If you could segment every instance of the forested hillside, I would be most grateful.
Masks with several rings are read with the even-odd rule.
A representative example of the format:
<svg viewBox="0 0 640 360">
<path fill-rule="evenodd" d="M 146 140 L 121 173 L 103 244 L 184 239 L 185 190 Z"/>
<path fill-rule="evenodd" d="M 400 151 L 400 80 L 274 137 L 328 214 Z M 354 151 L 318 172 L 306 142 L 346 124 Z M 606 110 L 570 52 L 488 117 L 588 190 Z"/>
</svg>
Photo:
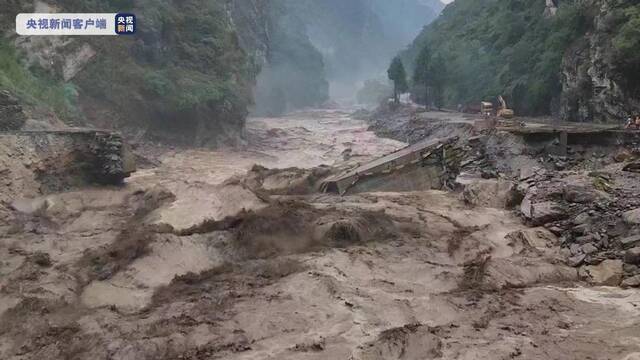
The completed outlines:
<svg viewBox="0 0 640 360">
<path fill-rule="evenodd" d="M 545 0 L 457 0 L 445 9 L 439 19 L 426 28 L 403 55 L 405 62 L 412 68 L 420 51 L 426 46 L 432 58 L 441 57 L 446 68 L 440 70 L 447 74 L 443 89 L 444 103 L 450 106 L 488 99 L 503 94 L 519 114 L 530 115 L 556 114 L 568 120 L 593 121 L 617 120 L 639 109 L 637 86 L 640 60 L 639 33 L 640 6 L 637 1 L 623 0 L 614 2 L 599 0 L 560 0 L 557 8 L 548 8 Z"/>
<path fill-rule="evenodd" d="M 252 109 L 256 114 L 277 115 L 294 109 L 319 106 L 329 99 L 329 81 L 354 82 L 375 71 L 383 72 L 389 56 L 405 46 L 421 27 L 435 17 L 442 5 L 438 0 L 355 0 L 351 1 L 325 0 L 183 0 L 55 0 L 28 2 L 17 0 L 0 0 L 3 6 L 0 17 L 0 87 L 13 93 L 27 109 L 30 127 L 44 127 L 63 122 L 70 125 L 120 129 L 129 137 L 144 137 L 159 141 L 214 146 L 236 142 L 241 136 L 246 117 Z M 139 30 L 134 37 L 20 37 L 13 32 L 15 15 L 20 12 L 133 12 L 138 16 Z"/>
<path fill-rule="evenodd" d="M 1 41 L 0 86 L 13 92 L 23 101 L 47 113 L 42 118 L 53 115 L 70 124 L 123 129 L 130 137 L 138 134 L 167 141 L 205 145 L 216 145 L 236 139 L 243 126 L 254 78 L 258 70 L 256 63 L 239 44 L 233 23 L 228 14 L 225 1 L 190 0 L 178 2 L 166 0 L 114 1 L 59 0 L 35 7 L 27 2 L 11 0 L 8 13 L 2 21 L 2 28 L 6 35 Z M 137 34 L 131 37 L 19 37 L 12 34 L 13 20 L 17 12 L 107 12 L 130 11 L 136 13 L 141 25 Z"/>
</svg>

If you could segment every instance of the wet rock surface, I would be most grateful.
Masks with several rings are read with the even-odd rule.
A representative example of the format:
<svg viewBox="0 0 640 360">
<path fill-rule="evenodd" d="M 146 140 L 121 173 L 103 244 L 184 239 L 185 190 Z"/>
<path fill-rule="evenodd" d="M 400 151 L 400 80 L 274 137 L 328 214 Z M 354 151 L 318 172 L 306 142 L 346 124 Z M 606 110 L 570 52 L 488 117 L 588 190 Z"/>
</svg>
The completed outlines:
<svg viewBox="0 0 640 360">
<path fill-rule="evenodd" d="M 557 139 L 543 131 L 536 135 L 536 129 L 541 124 L 528 124 L 523 131 L 498 131 L 469 126 L 474 123 L 474 117 L 452 113 L 423 112 L 407 106 L 389 116 L 383 109 L 367 115 L 367 119 L 379 133 L 398 137 L 407 136 L 417 131 L 424 135 L 424 129 L 435 129 L 445 126 L 455 134 L 466 138 L 472 150 L 458 182 L 463 186 L 462 196 L 469 205 L 513 206 L 522 218 L 532 226 L 543 226 L 559 236 L 562 247 L 567 250 L 566 262 L 574 267 L 598 266 L 605 261 L 632 260 L 633 256 L 625 257 L 625 250 L 640 244 L 640 198 L 638 190 L 640 179 L 636 173 L 625 171 L 640 155 L 638 148 L 640 141 L 635 132 L 589 132 L 570 135 L 566 156 L 558 156 Z M 616 266 L 615 271 L 623 278 L 635 276 L 635 269 Z M 435 131 L 426 136 L 438 136 Z"/>
<path fill-rule="evenodd" d="M 543 225 L 561 236 L 564 247 L 571 250 L 572 255 L 567 262 L 573 266 L 594 266 L 606 261 L 617 259 L 634 262 L 632 254 L 626 255 L 624 250 L 634 246 L 638 241 L 638 226 L 635 222 L 635 209 L 638 205 L 637 185 L 640 180 L 629 176 L 621 171 L 619 166 L 611 165 L 604 174 L 585 171 L 576 171 L 560 173 L 543 173 L 521 185 L 526 195 L 521 208 L 523 216 L 529 221 L 538 225 Z M 554 208 L 544 217 L 535 216 L 536 206 L 546 209 Z M 622 276 L 622 267 L 617 265 L 616 270 Z M 628 272 L 626 276 L 635 275 Z"/>
</svg>

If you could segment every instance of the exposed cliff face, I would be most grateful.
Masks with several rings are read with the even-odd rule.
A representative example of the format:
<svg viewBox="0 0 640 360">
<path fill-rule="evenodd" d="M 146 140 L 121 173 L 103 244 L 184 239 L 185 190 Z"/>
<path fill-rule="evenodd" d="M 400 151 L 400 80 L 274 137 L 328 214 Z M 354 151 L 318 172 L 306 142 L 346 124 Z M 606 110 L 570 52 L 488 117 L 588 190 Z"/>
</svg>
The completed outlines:
<svg viewBox="0 0 640 360">
<path fill-rule="evenodd" d="M 592 0 L 588 6 L 594 12 L 592 28 L 593 30 L 577 41 L 569 48 L 565 54 L 562 65 L 562 92 L 560 114 L 563 119 L 578 121 L 620 121 L 628 116 L 640 112 L 640 99 L 633 83 L 628 82 L 629 78 L 625 76 L 618 62 L 619 49 L 617 49 L 615 42 L 621 26 L 620 22 L 629 20 L 620 17 L 624 9 L 621 2 L 616 5 L 606 1 L 598 1 Z"/>
<path fill-rule="evenodd" d="M 244 48 L 251 53 L 262 66 L 255 90 L 255 113 L 259 115 L 277 115 L 293 109 L 318 106 L 329 99 L 329 82 L 334 82 L 333 95 L 343 95 L 336 91 L 336 83 L 346 84 L 347 95 L 353 96 L 355 83 L 384 72 L 389 57 L 408 43 L 426 23 L 430 22 L 439 12 L 443 5 L 437 0 L 422 1 L 418 0 L 353 0 L 349 1 L 327 0 L 322 1 L 312 0 L 237 0 L 231 2 L 232 16 Z"/>
<path fill-rule="evenodd" d="M 348 1 L 338 0 L 288 0 L 305 23 L 311 40 L 322 53 L 325 59 L 328 77 L 331 82 L 347 85 L 384 74 L 392 56 L 411 42 L 423 27 L 435 19 L 442 9 L 443 5 L 439 0 L 352 0 Z"/>
<path fill-rule="evenodd" d="M 326 80 L 324 60 L 321 53 L 312 45 L 302 20 L 286 0 L 240 0 L 232 2 L 232 15 L 243 46 L 260 66 L 260 71 L 254 91 L 255 99 L 254 113 L 260 115 L 279 115 L 289 110 L 320 105 L 328 99 L 328 84 Z"/>
</svg>

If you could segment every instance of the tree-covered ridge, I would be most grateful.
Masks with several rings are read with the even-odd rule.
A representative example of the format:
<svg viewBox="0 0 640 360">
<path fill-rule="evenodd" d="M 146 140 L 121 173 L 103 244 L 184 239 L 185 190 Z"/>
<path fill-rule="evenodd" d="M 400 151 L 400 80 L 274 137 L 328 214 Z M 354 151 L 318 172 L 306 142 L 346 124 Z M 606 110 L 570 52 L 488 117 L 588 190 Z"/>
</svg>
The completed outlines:
<svg viewBox="0 0 640 360">
<path fill-rule="evenodd" d="M 549 113 L 553 102 L 558 96 L 561 89 L 560 67 L 565 50 L 590 29 L 592 16 L 583 1 L 563 1 L 556 16 L 544 16 L 546 2 L 525 0 L 458 0 L 448 6 L 439 19 L 426 28 L 404 55 L 405 60 L 412 65 L 422 46 L 428 46 L 433 54 L 442 57 L 449 70 L 444 89 L 444 102 L 450 105 L 461 103 L 474 102 L 502 94 L 509 98 L 511 103 L 520 113 L 536 115 Z"/>
<path fill-rule="evenodd" d="M 624 85 L 632 91 L 633 96 L 640 97 L 640 4 L 636 1 L 620 1 L 618 5 L 610 15 L 604 25 L 613 35 L 613 49 L 610 61 L 616 65 L 618 71 L 619 79 Z"/>
<path fill-rule="evenodd" d="M 242 127 L 254 77 L 258 70 L 238 43 L 237 36 L 228 16 L 224 1 L 189 0 L 178 2 L 159 0 L 138 1 L 132 10 L 138 15 L 141 25 L 138 37 L 125 40 L 101 38 L 92 40 L 100 54 L 111 54 L 107 56 L 98 56 L 76 80 L 88 96 L 106 99 L 114 106 L 125 105 L 128 114 L 134 114 L 150 122 L 152 133 L 158 131 L 162 133 L 186 132 L 186 139 L 194 139 L 201 144 L 207 143 L 225 128 Z"/>
<path fill-rule="evenodd" d="M 638 86 L 640 78 L 640 4 L 634 0 L 605 1 L 601 0 L 561 0 L 555 17 L 545 11 L 545 0 L 457 0 L 445 9 L 439 19 L 426 28 L 403 55 L 405 62 L 412 68 L 421 49 L 426 45 L 433 54 L 442 56 L 448 70 L 444 88 L 444 102 L 450 106 L 489 99 L 501 94 L 507 98 L 511 106 L 520 114 L 535 115 L 558 113 L 568 120 L 592 121 L 596 120 L 614 120 L 638 110 Z"/>
</svg>

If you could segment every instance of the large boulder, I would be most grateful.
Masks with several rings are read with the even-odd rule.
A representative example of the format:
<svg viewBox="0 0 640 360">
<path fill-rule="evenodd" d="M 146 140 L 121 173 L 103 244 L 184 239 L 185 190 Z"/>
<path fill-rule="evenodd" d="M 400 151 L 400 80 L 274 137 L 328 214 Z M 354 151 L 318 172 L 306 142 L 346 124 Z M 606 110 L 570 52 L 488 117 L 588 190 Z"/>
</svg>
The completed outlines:
<svg viewBox="0 0 640 360">
<path fill-rule="evenodd" d="M 640 245 L 640 235 L 633 235 L 635 236 L 631 236 L 623 238 L 619 240 L 623 248 L 628 248 L 633 247 L 637 245 Z"/>
<path fill-rule="evenodd" d="M 625 288 L 634 287 L 640 287 L 640 275 L 637 275 L 626 279 L 622 282 L 621 286 Z"/>
<path fill-rule="evenodd" d="M 539 226 L 538 228 L 533 228 L 515 231 L 507 234 L 505 238 L 509 241 L 509 245 L 517 252 L 527 249 L 536 249 L 543 250 L 558 245 L 558 238 L 548 230 Z"/>
<path fill-rule="evenodd" d="M 606 260 L 597 265 L 588 266 L 584 266 L 579 270 L 579 274 L 582 279 L 593 285 L 610 286 L 619 286 L 622 280 L 624 271 L 623 268 L 623 262 L 620 260 Z"/>
<path fill-rule="evenodd" d="M 636 247 L 629 250 L 625 253 L 624 259 L 626 263 L 636 265 L 640 265 L 640 247 Z"/>
<path fill-rule="evenodd" d="M 517 202 L 516 185 L 510 181 L 499 179 L 477 179 L 465 185 L 463 193 L 464 201 L 470 205 L 495 208 L 512 208 Z"/>
<path fill-rule="evenodd" d="M 567 215 L 566 211 L 559 203 L 552 201 L 547 201 L 536 203 L 533 202 L 529 199 L 525 198 L 521 205 L 520 209 L 525 218 L 536 226 L 564 219 Z"/>
<path fill-rule="evenodd" d="M 579 203 L 583 204 L 590 203 L 596 200 L 599 196 L 595 189 L 584 186 L 571 185 L 567 185 L 564 190 L 563 196 L 565 200 L 571 203 Z"/>
<path fill-rule="evenodd" d="M 640 225 L 640 208 L 632 210 L 623 213 L 623 219 L 626 224 L 633 226 Z"/>
<path fill-rule="evenodd" d="M 568 258 L 566 262 L 567 264 L 568 265 L 572 267 L 577 267 L 583 264 L 584 260 L 586 259 L 586 255 L 584 254 L 578 254 Z"/>
</svg>

